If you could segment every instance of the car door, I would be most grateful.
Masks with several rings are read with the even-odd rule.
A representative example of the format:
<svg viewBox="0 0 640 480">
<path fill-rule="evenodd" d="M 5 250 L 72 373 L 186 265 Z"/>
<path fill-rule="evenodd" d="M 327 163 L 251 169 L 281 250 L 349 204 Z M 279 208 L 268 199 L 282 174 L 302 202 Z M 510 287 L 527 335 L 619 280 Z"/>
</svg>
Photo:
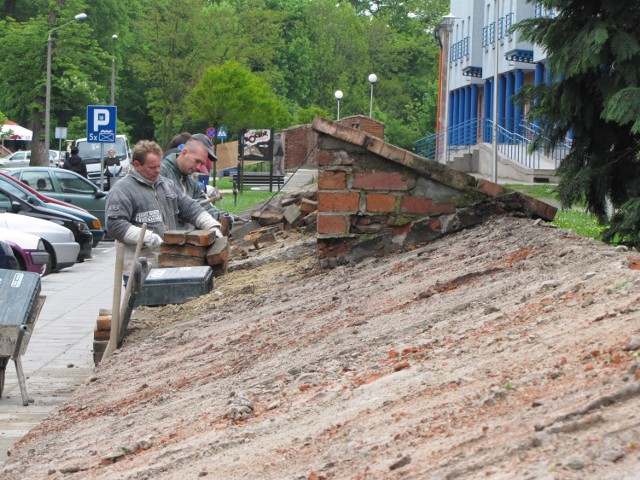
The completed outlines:
<svg viewBox="0 0 640 480">
<path fill-rule="evenodd" d="M 24 151 L 19 151 L 14 153 L 2 160 L 3 165 L 7 167 L 28 166 L 30 161 L 30 152 Z"/>
<path fill-rule="evenodd" d="M 104 226 L 105 222 L 105 194 L 101 191 L 92 183 L 88 180 L 74 173 L 58 169 L 47 172 L 52 174 L 52 178 L 54 183 L 54 190 L 60 196 L 53 197 L 80 207 L 88 211 L 99 219 Z M 43 191 L 46 196 L 52 196 L 49 192 Z"/>
</svg>

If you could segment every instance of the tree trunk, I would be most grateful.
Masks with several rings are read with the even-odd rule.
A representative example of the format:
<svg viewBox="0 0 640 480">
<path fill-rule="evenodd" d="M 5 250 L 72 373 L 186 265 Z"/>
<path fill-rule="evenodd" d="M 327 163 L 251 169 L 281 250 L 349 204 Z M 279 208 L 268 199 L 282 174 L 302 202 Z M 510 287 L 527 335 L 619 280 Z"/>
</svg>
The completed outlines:
<svg viewBox="0 0 640 480">
<path fill-rule="evenodd" d="M 49 156 L 48 149 L 44 142 L 44 113 L 35 109 L 32 114 L 33 118 L 33 123 L 32 127 L 33 135 L 31 145 L 31 155 L 30 166 L 49 166 Z"/>
</svg>

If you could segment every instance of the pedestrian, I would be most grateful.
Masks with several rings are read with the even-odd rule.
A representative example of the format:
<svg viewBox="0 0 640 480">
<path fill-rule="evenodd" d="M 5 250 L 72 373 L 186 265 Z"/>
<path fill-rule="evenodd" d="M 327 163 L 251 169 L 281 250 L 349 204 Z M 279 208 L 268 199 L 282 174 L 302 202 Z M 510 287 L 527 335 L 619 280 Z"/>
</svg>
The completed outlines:
<svg viewBox="0 0 640 480">
<path fill-rule="evenodd" d="M 105 159 L 104 164 L 105 169 L 104 172 L 104 176 L 106 177 L 107 187 L 105 190 L 106 191 L 110 190 L 111 186 L 111 178 L 119 175 L 122 169 L 120 161 L 120 158 L 116 156 L 115 148 L 110 148 L 108 151 L 108 157 Z"/>
<path fill-rule="evenodd" d="M 71 147 L 71 154 L 68 159 L 64 162 L 63 169 L 65 169 L 76 172 L 85 178 L 88 178 L 87 168 L 86 165 L 78 155 L 79 152 L 78 147 Z"/>
<path fill-rule="evenodd" d="M 144 246 L 141 253 L 153 265 L 156 261 L 165 231 L 178 229 L 179 222 L 189 223 L 202 230 L 214 230 L 216 237 L 222 237 L 221 224 L 210 215 L 199 203 L 188 196 L 171 181 L 160 174 L 161 169 L 162 149 L 157 143 L 143 139 L 134 146 L 132 157 L 133 167 L 125 177 L 118 181 L 108 193 L 106 201 L 106 228 L 109 235 L 125 244 L 125 272 L 130 270 L 131 262 L 143 223 L 147 223 L 147 230 L 144 235 Z"/>
<path fill-rule="evenodd" d="M 177 187 L 185 194 L 202 204 L 205 209 L 213 218 L 220 220 L 223 213 L 214 206 L 208 199 L 200 184 L 193 178 L 193 174 L 202 171 L 208 161 L 217 161 L 211 141 L 205 134 L 195 134 L 188 138 L 182 137 L 185 143 L 176 145 L 174 150 L 163 158 L 162 163 L 161 174 L 174 182 Z M 189 229 L 194 227 L 184 223 L 179 223 L 179 229 Z M 176 143 L 172 141 L 170 145 Z"/>
<path fill-rule="evenodd" d="M 273 146 L 273 175 L 285 175 L 284 164 L 284 153 L 283 146 L 280 133 L 276 133 Z"/>
</svg>

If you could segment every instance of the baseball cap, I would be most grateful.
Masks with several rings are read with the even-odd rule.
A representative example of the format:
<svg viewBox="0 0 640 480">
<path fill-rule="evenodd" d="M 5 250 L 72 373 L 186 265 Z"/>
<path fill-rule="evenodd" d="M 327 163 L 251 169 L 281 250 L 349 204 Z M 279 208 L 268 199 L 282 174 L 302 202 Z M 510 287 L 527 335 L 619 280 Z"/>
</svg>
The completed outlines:
<svg viewBox="0 0 640 480">
<path fill-rule="evenodd" d="M 214 162 L 218 161 L 217 160 L 211 140 L 206 135 L 199 133 L 192 135 L 191 139 L 197 140 L 204 145 L 207 151 L 209 159 Z"/>
</svg>

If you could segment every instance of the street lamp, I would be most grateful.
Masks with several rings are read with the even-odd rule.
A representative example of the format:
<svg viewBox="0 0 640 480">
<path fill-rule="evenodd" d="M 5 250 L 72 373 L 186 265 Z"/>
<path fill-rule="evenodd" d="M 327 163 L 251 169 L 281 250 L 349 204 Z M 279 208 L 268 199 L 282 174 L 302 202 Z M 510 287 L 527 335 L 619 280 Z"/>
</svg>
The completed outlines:
<svg viewBox="0 0 640 480">
<path fill-rule="evenodd" d="M 334 94 L 334 95 L 337 100 L 337 120 L 341 119 L 340 118 L 340 99 L 344 98 L 343 97 L 343 92 L 340 90 L 336 90 Z"/>
<path fill-rule="evenodd" d="M 118 38 L 119 37 L 115 34 L 111 36 L 114 43 L 114 50 L 112 60 L 111 84 L 111 100 L 110 105 L 113 106 L 115 105 L 115 81 L 116 65 L 115 44 Z"/>
<path fill-rule="evenodd" d="M 376 75 L 372 73 L 368 76 L 368 80 L 371 84 L 370 97 L 370 110 L 369 115 L 372 119 L 373 96 L 374 84 L 375 83 L 376 83 L 378 79 Z"/>
<path fill-rule="evenodd" d="M 55 27 L 48 32 L 47 45 L 47 60 L 46 83 L 45 114 L 45 140 L 46 150 L 48 150 L 50 145 L 50 112 L 51 90 L 51 71 L 52 49 L 52 38 L 51 36 L 53 32 L 66 26 L 74 22 L 83 20 L 87 18 L 87 14 L 83 13 L 75 15 L 74 19 L 62 25 Z"/>
</svg>

